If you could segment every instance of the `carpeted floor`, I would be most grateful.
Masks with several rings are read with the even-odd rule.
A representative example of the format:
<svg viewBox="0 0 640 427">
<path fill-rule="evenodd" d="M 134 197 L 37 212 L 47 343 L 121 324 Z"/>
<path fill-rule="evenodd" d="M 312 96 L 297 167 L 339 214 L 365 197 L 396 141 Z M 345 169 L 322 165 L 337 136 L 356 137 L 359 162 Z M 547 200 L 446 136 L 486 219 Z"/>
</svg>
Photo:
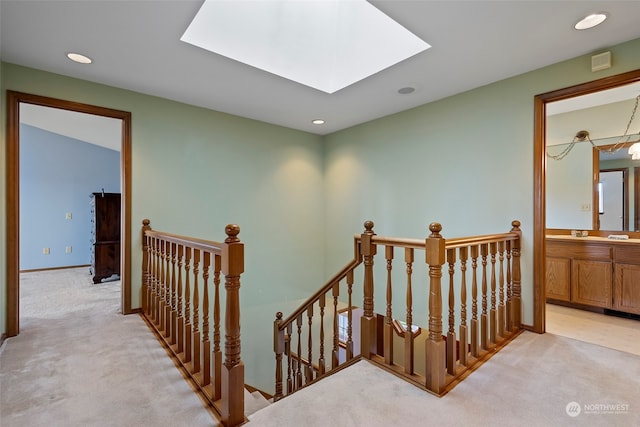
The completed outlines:
<svg viewBox="0 0 640 427">
<path fill-rule="evenodd" d="M 572 425 L 595 426 L 640 426 L 640 357 L 571 339 L 550 334 L 541 335 L 525 332 L 442 398 L 428 394 L 367 362 L 363 361 L 250 416 L 251 423 L 261 427 L 292 426 L 319 427 L 331 426 L 352 427 L 422 426 L 427 425 L 450 426 L 519 426 L 561 427 Z M 574 401 L 582 412 L 573 417 L 568 414 L 567 407 L 575 408 Z"/>
<path fill-rule="evenodd" d="M 93 286 L 85 269 L 22 274 L 21 289 L 21 335 L 7 340 L 0 351 L 0 423 L 1 427 L 68 426 L 210 426 L 216 424 L 138 315 L 119 315 L 120 283 L 116 281 Z M 435 397 L 363 361 L 250 416 L 250 425 L 266 427 L 359 427 L 435 425 L 446 426 L 490 425 L 495 426 L 625 426 L 640 425 L 640 356 L 552 334 L 539 335 L 525 332 L 442 398 Z"/>
<path fill-rule="evenodd" d="M 18 336 L 7 340 L 0 351 L 0 426 L 5 427 L 66 426 L 211 426 L 216 424 L 138 314 L 126 316 L 119 314 L 120 300 L 120 281 L 92 285 L 87 268 L 21 274 L 21 331 Z"/>
</svg>

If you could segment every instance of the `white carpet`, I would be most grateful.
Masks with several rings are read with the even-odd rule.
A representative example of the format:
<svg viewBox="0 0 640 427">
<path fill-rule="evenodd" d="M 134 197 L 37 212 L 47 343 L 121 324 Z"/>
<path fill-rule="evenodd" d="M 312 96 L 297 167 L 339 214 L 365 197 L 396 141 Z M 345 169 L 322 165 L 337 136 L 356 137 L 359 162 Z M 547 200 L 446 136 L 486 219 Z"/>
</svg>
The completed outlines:
<svg viewBox="0 0 640 427">
<path fill-rule="evenodd" d="M 21 335 L 7 340 L 0 351 L 0 423 L 1 427 L 74 426 L 210 426 L 216 424 L 139 316 L 119 314 L 120 282 L 92 285 L 86 270 L 61 271 L 48 273 L 46 281 L 39 273 L 27 274 L 21 284 Z M 443 426 L 603 426 L 640 426 L 640 356 L 626 353 L 552 334 L 539 335 L 525 332 L 441 399 L 431 395 L 364 361 L 321 381 L 251 415 L 249 425 L 267 427 L 370 427 L 438 425 Z M 572 403 L 582 412 L 575 417 L 568 416 L 566 407 Z"/>
<path fill-rule="evenodd" d="M 640 426 L 640 357 L 550 334 L 541 335 L 525 332 L 442 398 L 435 397 L 378 368 L 364 360 L 251 416 L 251 424 L 256 426 L 355 427 L 419 426 L 426 425 L 451 426 L 538 426 L 545 427 L 574 425 L 603 426 Z M 566 408 L 572 402 L 578 402 L 582 412 L 575 417 L 568 416 Z M 617 413 L 606 413 L 601 405 L 616 405 Z"/>
<path fill-rule="evenodd" d="M 139 315 L 119 315 L 120 299 L 120 281 L 93 285 L 87 268 L 24 274 L 21 283 L 21 333 L 16 337 L 8 339 L 0 352 L 0 423 L 1 427 L 74 426 L 211 426 L 216 424 L 197 396 L 191 389 Z"/>
</svg>

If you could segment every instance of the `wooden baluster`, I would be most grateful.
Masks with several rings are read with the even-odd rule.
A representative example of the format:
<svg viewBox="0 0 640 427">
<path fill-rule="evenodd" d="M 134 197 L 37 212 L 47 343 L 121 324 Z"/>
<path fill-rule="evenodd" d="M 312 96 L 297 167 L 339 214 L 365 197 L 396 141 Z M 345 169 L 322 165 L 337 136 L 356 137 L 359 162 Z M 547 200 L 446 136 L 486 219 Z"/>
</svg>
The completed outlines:
<svg viewBox="0 0 640 427">
<path fill-rule="evenodd" d="M 241 229 L 236 225 L 227 225 L 225 229 L 227 236 L 223 247 L 222 272 L 225 276 L 226 303 L 225 316 L 225 360 L 222 372 L 222 398 L 221 411 L 223 425 L 241 425 L 244 421 L 244 365 L 241 359 L 240 301 L 239 294 L 241 284 L 240 279 L 241 275 L 244 271 L 244 245 L 237 237 Z"/>
<path fill-rule="evenodd" d="M 426 388 L 438 394 L 444 390 L 446 375 L 446 346 L 442 337 L 442 299 L 441 288 L 442 266 L 445 261 L 445 241 L 440 234 L 442 227 L 439 223 L 432 223 L 429 227 L 431 233 L 426 240 L 425 260 L 429 267 L 430 288 L 429 299 L 429 336 L 425 344 L 426 365 L 425 370 Z"/>
<path fill-rule="evenodd" d="M 496 295 L 496 258 L 497 244 L 493 241 L 490 245 L 491 267 L 491 277 L 490 281 L 491 285 L 491 298 L 490 319 L 490 323 L 489 340 L 491 344 L 496 344 L 497 322 Z"/>
<path fill-rule="evenodd" d="M 472 269 L 472 318 L 470 327 L 471 333 L 471 338 L 470 342 L 471 346 L 471 355 L 476 358 L 479 356 L 478 326 L 478 313 L 477 294 L 478 290 L 477 281 L 477 269 L 478 247 L 479 246 L 475 245 L 471 247 Z"/>
<path fill-rule="evenodd" d="M 142 287 L 142 311 L 148 318 L 148 300 L 147 300 L 149 292 L 148 287 L 148 270 L 149 266 L 148 239 L 146 232 L 151 230 L 149 218 L 142 221 L 141 238 L 142 236 L 142 275 L 141 279 Z"/>
<path fill-rule="evenodd" d="M 160 302 L 160 278 L 159 269 L 160 245 L 161 243 L 159 238 L 155 238 L 154 241 L 154 317 L 153 319 L 156 326 L 158 326 L 160 321 L 160 312 L 159 308 Z"/>
<path fill-rule="evenodd" d="M 414 371 L 414 337 L 412 331 L 412 326 L 413 322 L 412 317 L 412 307 L 413 303 L 412 290 L 412 265 L 414 261 L 414 249 L 410 248 L 405 248 L 405 253 L 404 260 L 406 264 L 406 274 L 407 278 L 406 293 L 406 329 L 404 333 L 404 371 L 406 374 L 413 375 Z"/>
<path fill-rule="evenodd" d="M 177 251 L 177 244 L 172 242 L 171 247 L 171 252 L 172 256 L 171 261 L 172 266 L 171 269 L 171 292 L 173 296 L 172 298 L 171 315 L 171 331 L 172 329 L 170 344 L 175 345 L 177 341 L 177 331 L 178 301 L 176 275 Z"/>
<path fill-rule="evenodd" d="M 203 292 L 202 315 L 202 344 L 201 348 L 202 372 L 202 380 L 201 385 L 206 386 L 210 384 L 211 368 L 211 344 L 209 338 L 210 331 L 209 324 L 209 285 L 208 281 L 211 262 L 211 252 L 203 252 L 203 265 L 202 269 L 203 277 Z"/>
<path fill-rule="evenodd" d="M 325 349 L 325 342 L 324 321 L 324 317 L 326 302 L 326 294 L 324 293 L 319 297 L 320 317 L 320 352 L 318 364 L 319 370 L 319 376 L 324 375 L 325 371 L 325 355 L 324 357 Z"/>
<path fill-rule="evenodd" d="M 394 255 L 394 246 L 385 246 L 385 256 L 387 263 L 387 277 L 386 300 L 386 310 L 383 337 L 384 353 L 385 363 L 389 365 L 393 365 L 393 343 L 394 333 L 392 309 L 392 266 Z"/>
<path fill-rule="evenodd" d="M 292 362 L 294 359 L 291 352 L 291 340 L 293 329 L 292 323 L 287 324 L 287 331 L 285 337 L 285 353 L 287 357 L 287 394 L 291 394 L 294 390 L 295 384 L 294 379 L 295 373 L 293 365 L 292 367 Z"/>
<path fill-rule="evenodd" d="M 333 284 L 332 290 L 334 315 L 333 318 L 333 337 L 332 360 L 332 368 L 336 368 L 339 364 L 339 348 L 339 328 L 338 324 L 339 320 L 338 307 L 339 288 L 339 283 Z"/>
<path fill-rule="evenodd" d="M 515 219 L 512 223 L 512 228 L 511 232 L 516 234 L 519 237 L 514 241 L 513 248 L 513 266 L 512 270 L 513 280 L 513 329 L 521 329 L 521 281 L 520 258 L 520 253 L 522 237 L 522 233 L 520 229 L 521 222 Z"/>
<path fill-rule="evenodd" d="M 147 268 L 146 275 L 147 287 L 146 310 L 148 319 L 152 319 L 153 315 L 153 279 L 152 275 L 153 269 L 153 239 L 151 236 L 147 236 Z"/>
<path fill-rule="evenodd" d="M 214 324 L 213 333 L 213 371 L 214 379 L 212 387 L 212 393 L 214 400 L 218 400 L 221 396 L 221 373 L 223 361 L 223 357 L 221 349 L 221 341 L 220 326 L 221 322 L 220 315 L 220 290 L 221 256 L 219 255 L 215 255 L 214 260 L 214 277 L 213 281 L 214 285 L 214 297 L 213 320 Z"/>
<path fill-rule="evenodd" d="M 348 317 L 347 330 L 346 353 L 346 360 L 348 361 L 352 359 L 354 354 L 353 349 L 353 340 L 352 336 L 353 328 L 352 329 L 353 322 L 353 318 L 352 313 L 353 309 L 352 298 L 352 291 L 354 280 L 353 270 L 352 270 L 347 273 L 346 280 L 347 284 L 348 302 Z"/>
<path fill-rule="evenodd" d="M 456 261 L 456 249 L 454 248 L 446 251 L 448 267 L 449 277 L 448 306 L 449 304 L 448 329 L 446 345 L 447 349 L 447 372 L 452 375 L 455 375 L 456 369 L 456 350 L 457 340 L 455 330 L 455 301 L 454 278 L 454 269 Z"/>
<path fill-rule="evenodd" d="M 159 285 L 158 292 L 159 296 L 158 315 L 158 321 L 157 323 L 159 332 L 163 332 L 165 325 L 164 321 L 165 319 L 165 312 L 166 304 L 165 295 L 166 291 L 164 273 L 165 273 L 164 269 L 165 265 L 164 261 L 166 256 L 165 253 L 165 248 L 166 242 L 163 237 L 159 243 L 158 270 Z"/>
<path fill-rule="evenodd" d="M 193 287 L 192 310 L 193 314 L 192 329 L 192 373 L 196 373 L 200 372 L 200 339 L 201 341 L 199 325 L 200 327 L 199 296 L 199 265 L 201 257 L 201 251 L 197 249 L 193 249 Z"/>
<path fill-rule="evenodd" d="M 302 313 L 296 318 L 297 336 L 297 348 L 296 357 L 294 361 L 296 364 L 295 368 L 296 388 L 301 388 L 303 384 L 303 378 L 301 369 L 302 363 L 301 350 L 302 352 L 301 345 L 301 340 L 302 318 Z"/>
<path fill-rule="evenodd" d="M 185 275 L 184 304 L 184 350 L 183 361 L 186 363 L 191 362 L 192 348 L 191 302 L 190 275 L 192 247 L 185 246 L 185 261 L 184 265 Z"/>
<path fill-rule="evenodd" d="M 374 224 L 371 220 L 364 223 L 365 231 L 361 236 L 361 251 L 364 258 L 364 284 L 363 313 L 361 320 L 361 356 L 368 359 L 377 353 L 377 334 L 376 330 L 377 324 L 377 320 L 373 311 L 374 307 L 374 284 L 373 273 L 374 257 L 376 253 L 376 245 L 371 241 L 375 234 L 373 231 Z"/>
<path fill-rule="evenodd" d="M 281 329 L 283 314 L 282 312 L 277 312 L 275 321 L 274 322 L 274 350 L 276 362 L 275 387 L 275 393 L 272 400 L 275 402 L 279 400 L 283 397 L 283 384 L 282 361 L 283 354 L 285 350 L 285 337 L 284 330 Z"/>
<path fill-rule="evenodd" d="M 510 240 L 506 242 L 506 259 L 507 257 L 506 268 L 507 295 L 506 310 L 506 325 L 507 331 L 511 332 L 513 329 L 513 322 L 512 301 L 513 297 L 512 290 L 512 276 L 511 272 L 512 254 L 512 241 Z"/>
<path fill-rule="evenodd" d="M 459 361 L 462 366 L 467 366 L 468 346 L 467 313 L 466 303 L 467 299 L 466 280 L 466 274 L 467 266 L 466 266 L 468 254 L 468 247 L 461 247 L 459 251 L 460 262 L 461 280 L 460 298 L 461 302 L 461 321 L 459 329 Z"/>
<path fill-rule="evenodd" d="M 156 238 L 152 236 L 150 239 L 150 246 L 151 252 L 150 261 L 151 265 L 149 277 L 150 291 L 150 318 L 151 322 L 155 323 L 156 317 L 156 267 L 155 269 L 156 261 Z"/>
<path fill-rule="evenodd" d="M 504 286 L 505 282 L 504 269 L 504 255 L 505 241 L 498 242 L 499 266 L 499 294 L 498 317 L 498 334 L 501 338 L 505 336 L 505 308 L 504 304 L 505 298 Z"/>
<path fill-rule="evenodd" d="M 312 328 L 313 308 L 313 304 L 307 309 L 308 329 L 308 354 L 307 363 L 305 366 L 305 382 L 308 383 L 313 381 L 314 375 L 313 367 L 312 360 L 313 362 L 312 353 Z"/>
<path fill-rule="evenodd" d="M 178 243 L 177 252 L 178 278 L 177 279 L 177 292 L 178 296 L 177 305 L 177 315 L 178 313 L 177 322 L 177 353 L 179 354 L 184 352 L 184 329 L 185 331 L 184 317 L 183 284 L 182 276 L 183 266 L 184 246 Z"/>
<path fill-rule="evenodd" d="M 171 250 L 171 243 L 166 241 L 165 240 L 164 251 L 164 255 L 163 278 L 165 298 L 164 299 L 164 337 L 170 337 L 172 332 L 171 323 L 171 317 L 172 295 L 170 284 L 170 277 L 169 279 L 170 272 Z"/>
<path fill-rule="evenodd" d="M 480 345 L 483 350 L 488 350 L 488 315 L 487 306 L 488 308 L 487 299 L 487 268 L 488 244 L 480 244 L 481 259 L 482 261 L 482 279 L 481 283 L 482 301 L 481 326 Z"/>
</svg>

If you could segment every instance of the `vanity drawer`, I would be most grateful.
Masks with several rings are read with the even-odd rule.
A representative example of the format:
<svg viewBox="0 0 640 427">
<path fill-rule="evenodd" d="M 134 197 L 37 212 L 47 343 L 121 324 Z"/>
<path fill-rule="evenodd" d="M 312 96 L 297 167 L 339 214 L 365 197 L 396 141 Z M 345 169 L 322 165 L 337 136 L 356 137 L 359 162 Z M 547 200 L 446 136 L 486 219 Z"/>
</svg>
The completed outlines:
<svg viewBox="0 0 640 427">
<path fill-rule="evenodd" d="M 623 246 L 621 245 L 614 248 L 615 257 L 615 261 L 619 263 L 632 264 L 640 265 L 640 246 L 625 245 Z"/>
<path fill-rule="evenodd" d="M 546 256 L 549 257 L 563 258 L 584 259 L 598 261 L 610 261 L 613 257 L 613 250 L 610 246 L 592 243 L 584 241 L 559 242 L 546 240 Z"/>
</svg>

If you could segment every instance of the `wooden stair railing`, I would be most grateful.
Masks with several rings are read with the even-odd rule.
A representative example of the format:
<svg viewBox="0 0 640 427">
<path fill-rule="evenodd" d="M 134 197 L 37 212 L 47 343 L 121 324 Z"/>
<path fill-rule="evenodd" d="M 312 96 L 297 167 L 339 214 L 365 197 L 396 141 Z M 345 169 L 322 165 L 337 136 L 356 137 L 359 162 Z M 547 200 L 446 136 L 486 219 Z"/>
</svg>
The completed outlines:
<svg viewBox="0 0 640 427">
<path fill-rule="evenodd" d="M 219 418 L 224 426 L 236 426 L 244 423 L 244 365 L 240 356 L 240 303 L 239 298 L 240 278 L 244 270 L 244 244 L 237 238 L 240 230 L 237 225 L 227 225 L 225 229 L 227 238 L 221 243 L 151 230 L 150 220 L 144 219 L 142 229 L 143 260 L 142 265 L 142 315 L 185 375 Z M 221 275 L 224 275 L 224 286 L 226 293 L 222 299 L 220 291 Z M 224 343 L 221 343 L 221 317 L 224 317 Z M 225 308 L 220 307 L 224 299 Z M 224 345 L 224 361 L 222 351 Z"/>
<path fill-rule="evenodd" d="M 274 400 L 278 400 L 361 358 L 365 358 L 422 388 L 439 396 L 443 395 L 521 332 L 520 271 L 521 230 L 519 221 L 513 221 L 511 230 L 507 233 L 452 239 L 444 239 L 440 233 L 443 228 L 436 222 L 429 226 L 431 234 L 425 239 L 404 239 L 377 236 L 373 231 L 373 223 L 367 220 L 364 233 L 354 236 L 355 256 L 350 263 L 288 317 L 279 312 L 274 323 L 274 348 L 276 361 L 275 390 Z M 377 314 L 374 305 L 374 260 L 379 248 L 384 248 L 386 279 L 384 315 Z M 428 334 L 397 333 L 398 320 L 393 318 L 395 295 L 403 295 L 405 327 L 413 325 L 428 329 Z M 426 318 L 416 318 L 414 301 L 415 281 L 428 296 Z M 414 277 L 415 251 L 423 251 L 428 281 Z M 326 367 L 325 332 L 332 331 L 331 367 Z M 393 266 L 396 251 L 402 251 L 405 271 L 396 271 Z M 357 267 L 363 267 L 361 284 L 354 287 L 354 273 Z M 448 287 L 442 288 L 442 266 L 447 265 Z M 403 289 L 394 282 L 398 275 L 405 275 L 406 284 Z M 353 294 L 362 298 L 362 310 L 353 305 Z M 443 303 L 446 299 L 447 330 L 443 328 Z M 332 299 L 333 310 L 326 313 L 327 299 Z M 340 316 L 338 308 L 346 310 L 347 316 Z"/>
</svg>

